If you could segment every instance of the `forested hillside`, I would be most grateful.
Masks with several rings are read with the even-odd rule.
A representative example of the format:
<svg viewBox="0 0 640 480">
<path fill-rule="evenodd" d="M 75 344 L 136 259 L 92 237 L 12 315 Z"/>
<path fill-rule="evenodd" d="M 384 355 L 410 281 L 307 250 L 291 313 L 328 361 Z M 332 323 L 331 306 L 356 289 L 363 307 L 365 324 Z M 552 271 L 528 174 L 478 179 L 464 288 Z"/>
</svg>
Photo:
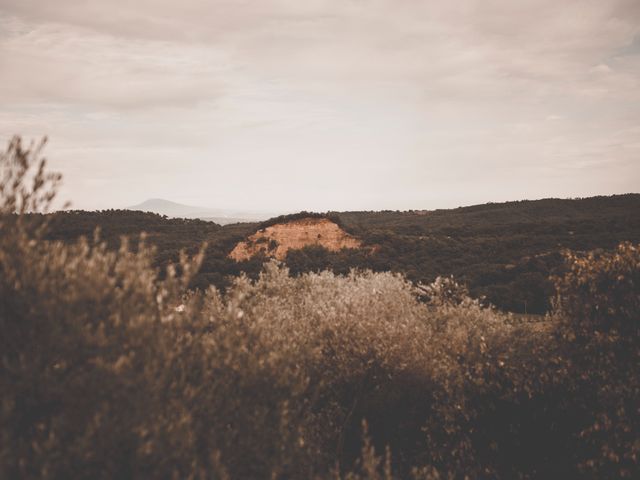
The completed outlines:
<svg viewBox="0 0 640 480">
<path fill-rule="evenodd" d="M 430 281 L 439 275 L 451 275 L 468 284 L 474 296 L 486 296 L 489 301 L 503 308 L 518 312 L 542 313 L 548 309 L 548 297 L 554 291 L 547 277 L 563 264 L 560 253 L 563 249 L 586 250 L 612 247 L 623 240 L 636 241 L 640 240 L 640 194 L 623 195 L 570 200 L 550 199 L 480 205 L 449 210 L 418 212 L 341 213 L 340 217 L 344 226 L 355 234 L 381 247 L 370 261 L 373 269 L 401 271 L 413 280 Z"/>
<path fill-rule="evenodd" d="M 329 212 L 328 217 L 375 249 L 347 250 L 333 253 L 317 245 L 289 252 L 285 261 L 293 273 L 331 269 L 341 274 L 353 268 L 400 272 L 412 281 L 431 282 L 438 276 L 454 275 L 458 281 L 468 285 L 473 296 L 481 297 L 503 309 L 516 312 L 545 313 L 554 289 L 548 277 L 562 267 L 562 249 L 582 251 L 613 247 L 622 241 L 640 242 L 640 193 L 570 200 L 550 199 L 490 204 L 436 211 Z M 182 248 L 193 254 L 205 240 L 208 246 L 201 270 L 194 280 L 194 286 L 203 287 L 210 284 L 225 288 L 228 276 L 243 271 L 254 277 L 259 272 L 265 259 L 258 256 L 241 263 L 227 257 L 235 245 L 259 229 L 290 219 L 303 218 L 307 213 L 281 217 L 260 224 L 245 223 L 222 226 L 200 220 L 172 219 L 149 213 L 114 210 L 97 212 L 59 212 L 51 215 L 50 239 L 73 240 L 82 235 L 91 236 L 96 227 L 100 227 L 101 236 L 111 247 L 117 247 L 121 236 L 136 236 L 144 231 L 148 242 L 157 246 L 156 263 L 161 266 L 176 260 Z"/>
</svg>

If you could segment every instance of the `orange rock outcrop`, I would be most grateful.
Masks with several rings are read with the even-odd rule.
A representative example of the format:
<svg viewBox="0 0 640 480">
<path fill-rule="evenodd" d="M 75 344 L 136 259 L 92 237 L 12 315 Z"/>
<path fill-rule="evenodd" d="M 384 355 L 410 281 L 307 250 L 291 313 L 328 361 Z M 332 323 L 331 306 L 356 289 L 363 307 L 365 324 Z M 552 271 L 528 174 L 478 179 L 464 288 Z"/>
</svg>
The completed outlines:
<svg viewBox="0 0 640 480">
<path fill-rule="evenodd" d="M 359 248 L 363 245 L 360 240 L 347 233 L 334 222 L 326 218 L 304 218 L 284 223 L 272 225 L 260 230 L 243 241 L 238 243 L 230 253 L 229 257 L 237 261 L 246 260 L 261 252 L 268 256 L 281 260 L 285 259 L 288 250 L 301 248 L 312 245 L 319 245 L 331 251 L 338 251 L 344 248 Z"/>
</svg>

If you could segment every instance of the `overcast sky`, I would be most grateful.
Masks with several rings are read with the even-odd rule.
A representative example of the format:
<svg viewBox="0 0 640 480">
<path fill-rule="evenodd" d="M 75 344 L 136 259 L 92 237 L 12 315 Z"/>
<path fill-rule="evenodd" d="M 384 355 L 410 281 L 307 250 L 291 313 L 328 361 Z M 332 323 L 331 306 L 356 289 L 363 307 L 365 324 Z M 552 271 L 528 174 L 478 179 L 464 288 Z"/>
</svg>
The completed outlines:
<svg viewBox="0 0 640 480">
<path fill-rule="evenodd" d="M 52 168 L 64 174 L 63 198 L 84 209 L 124 207 L 156 196 L 191 205 L 269 211 L 437 208 L 527 198 L 586 196 L 640 191 L 640 0 L 484 0 L 470 1 L 350 0 L 0 0 L 0 139 L 4 144 L 14 132 L 29 138 L 50 137 L 46 152 Z"/>
</svg>

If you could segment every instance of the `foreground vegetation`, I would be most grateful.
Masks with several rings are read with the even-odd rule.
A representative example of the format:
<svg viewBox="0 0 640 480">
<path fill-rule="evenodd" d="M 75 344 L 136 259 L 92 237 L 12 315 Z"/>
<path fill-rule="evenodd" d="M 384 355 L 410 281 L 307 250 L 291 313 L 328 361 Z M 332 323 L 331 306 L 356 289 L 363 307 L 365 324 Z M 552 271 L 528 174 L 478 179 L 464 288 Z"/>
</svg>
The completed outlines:
<svg viewBox="0 0 640 480">
<path fill-rule="evenodd" d="M 97 236 L 71 243 L 49 240 L 46 223 L 34 223 L 25 212 L 49 206 L 58 178 L 38 170 L 36 149 L 25 150 L 16 139 L 0 162 L 0 478 L 347 478 L 351 479 L 540 478 L 637 478 L 640 429 L 640 331 L 640 250 L 631 243 L 586 255 L 565 253 L 566 269 L 554 279 L 556 313 L 542 322 L 530 323 L 481 305 L 449 277 L 418 286 L 398 274 L 362 271 L 340 276 L 328 271 L 291 276 L 285 266 L 268 262 L 256 280 L 239 275 L 223 293 L 212 287 L 200 292 L 187 289 L 204 257 L 204 249 L 161 272 L 154 267 L 156 254 L 144 239 L 112 249 Z"/>
</svg>

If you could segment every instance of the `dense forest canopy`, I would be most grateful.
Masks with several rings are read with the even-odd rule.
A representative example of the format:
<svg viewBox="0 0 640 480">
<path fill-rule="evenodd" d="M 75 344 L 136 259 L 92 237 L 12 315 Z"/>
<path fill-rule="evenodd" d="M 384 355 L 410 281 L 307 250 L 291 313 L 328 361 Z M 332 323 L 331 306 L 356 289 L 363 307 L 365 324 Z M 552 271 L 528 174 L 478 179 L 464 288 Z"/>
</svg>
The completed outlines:
<svg viewBox="0 0 640 480">
<path fill-rule="evenodd" d="M 157 247 L 156 264 L 163 266 L 176 260 L 181 249 L 194 254 L 204 241 L 208 244 L 202 268 L 194 280 L 194 286 L 204 287 L 210 284 L 223 288 L 228 285 L 228 277 L 244 272 L 255 278 L 266 259 L 258 257 L 238 263 L 226 257 L 237 243 L 261 228 L 305 217 L 327 217 L 375 249 L 330 252 L 316 245 L 288 253 L 286 263 L 294 274 L 330 269 L 337 273 L 346 273 L 352 268 L 399 272 L 414 282 L 430 283 L 438 276 L 452 276 L 468 286 L 472 295 L 509 311 L 541 314 L 548 311 L 553 289 L 549 277 L 563 265 L 561 252 L 565 249 L 582 251 L 611 248 L 623 241 L 640 242 L 640 193 L 575 199 L 549 199 L 485 204 L 448 210 L 408 211 L 302 213 L 278 217 L 262 223 L 241 223 L 222 226 L 201 220 L 173 219 L 150 213 L 120 210 L 110 210 L 94 212 L 70 211 L 52 214 L 49 238 L 71 241 L 81 236 L 91 236 L 98 226 L 102 238 L 115 248 L 122 236 L 136 236 L 146 231 L 148 242 Z"/>
</svg>

